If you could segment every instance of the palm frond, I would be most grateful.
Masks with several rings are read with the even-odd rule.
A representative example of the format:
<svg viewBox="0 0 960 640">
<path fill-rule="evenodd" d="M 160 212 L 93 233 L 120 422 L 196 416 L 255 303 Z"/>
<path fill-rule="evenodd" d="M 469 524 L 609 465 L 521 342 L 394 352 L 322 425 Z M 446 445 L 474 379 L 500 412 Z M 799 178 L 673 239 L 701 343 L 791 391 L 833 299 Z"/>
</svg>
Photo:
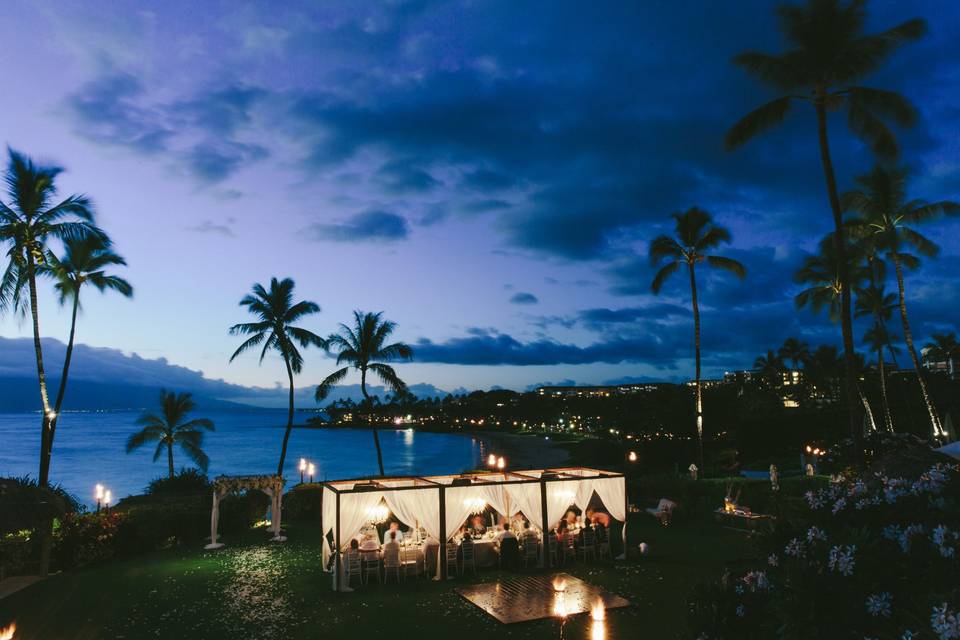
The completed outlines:
<svg viewBox="0 0 960 640">
<path fill-rule="evenodd" d="M 706 260 L 710 266 L 731 272 L 740 278 L 744 278 L 746 275 L 746 267 L 737 260 L 720 256 L 707 256 Z"/>
<path fill-rule="evenodd" d="M 790 110 L 792 99 L 789 95 L 771 101 L 749 113 L 732 126 L 725 136 L 725 145 L 728 150 L 733 150 L 743 145 L 754 137 L 779 125 L 784 121 Z"/>
<path fill-rule="evenodd" d="M 653 293 L 658 294 L 667 278 L 677 271 L 681 263 L 678 261 L 674 261 L 663 266 L 656 274 L 652 282 L 651 287 Z"/>
<path fill-rule="evenodd" d="M 314 396 L 316 402 L 320 402 L 327 398 L 332 388 L 338 384 L 346 377 L 349 372 L 349 367 L 344 367 L 327 376 L 316 389 Z"/>
</svg>

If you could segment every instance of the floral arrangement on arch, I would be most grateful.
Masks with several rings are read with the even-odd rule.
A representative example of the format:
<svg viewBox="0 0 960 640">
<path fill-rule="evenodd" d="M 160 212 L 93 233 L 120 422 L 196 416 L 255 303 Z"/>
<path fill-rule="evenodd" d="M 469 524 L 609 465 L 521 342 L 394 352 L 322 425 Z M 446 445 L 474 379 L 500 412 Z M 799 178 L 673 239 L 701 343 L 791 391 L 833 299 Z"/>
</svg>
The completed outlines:
<svg viewBox="0 0 960 640">
<path fill-rule="evenodd" d="M 801 512 L 783 521 L 759 542 L 765 563 L 739 575 L 726 574 L 717 584 L 699 586 L 691 606 L 691 637 L 703 640 L 734 638 L 862 638 L 866 640 L 960 640 L 960 465 L 937 463 L 917 478 L 890 477 L 876 473 L 865 473 L 806 494 Z"/>
<path fill-rule="evenodd" d="M 249 476 L 219 476 L 214 481 L 214 488 L 220 496 L 232 493 L 237 493 L 246 490 L 260 490 L 258 491 L 270 490 L 276 493 L 282 491 L 286 481 L 281 477 L 273 475 L 253 475 Z"/>
</svg>

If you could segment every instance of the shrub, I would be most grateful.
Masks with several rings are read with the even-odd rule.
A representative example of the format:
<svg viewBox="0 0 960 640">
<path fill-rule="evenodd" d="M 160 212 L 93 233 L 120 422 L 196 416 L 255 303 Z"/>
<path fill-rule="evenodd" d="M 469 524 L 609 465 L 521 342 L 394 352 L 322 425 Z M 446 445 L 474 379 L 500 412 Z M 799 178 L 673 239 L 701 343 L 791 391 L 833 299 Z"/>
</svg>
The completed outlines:
<svg viewBox="0 0 960 640">
<path fill-rule="evenodd" d="M 766 564 L 740 576 L 726 575 L 719 584 L 698 588 L 691 609 L 692 636 L 700 639 L 721 638 L 960 638 L 957 616 L 960 599 L 956 578 L 960 571 L 960 466 L 938 463 L 912 480 L 873 472 L 852 476 L 848 480 L 806 493 L 804 510 L 795 518 L 781 520 L 774 531 L 760 540 Z"/>
<path fill-rule="evenodd" d="M 282 517 L 283 521 L 300 522 L 319 522 L 321 515 L 322 485 L 316 484 L 299 484 L 283 496 Z"/>
<path fill-rule="evenodd" d="M 105 510 L 97 513 L 85 514 L 66 514 L 56 531 L 54 551 L 58 563 L 62 568 L 79 567 L 109 559 L 116 555 L 116 540 L 119 529 L 126 518 L 125 514 L 115 511 Z"/>
<path fill-rule="evenodd" d="M 211 487 L 211 483 L 207 475 L 194 468 L 181 468 L 181 470 L 172 477 L 166 476 L 157 478 L 151 481 L 146 490 L 146 495 L 165 494 L 175 494 L 208 493 Z"/>
<path fill-rule="evenodd" d="M 0 536 L 0 579 L 10 575 L 17 575 L 24 572 L 31 558 L 33 549 L 33 531 L 25 529 L 17 532 L 7 533 Z"/>
<path fill-rule="evenodd" d="M 58 518 L 67 513 L 73 513 L 83 510 L 77 499 L 64 490 L 59 485 L 45 488 L 40 488 L 35 480 L 28 477 L 20 478 L 0 478 L 0 534 L 16 532 L 26 529 L 35 529 L 46 519 Z"/>
</svg>

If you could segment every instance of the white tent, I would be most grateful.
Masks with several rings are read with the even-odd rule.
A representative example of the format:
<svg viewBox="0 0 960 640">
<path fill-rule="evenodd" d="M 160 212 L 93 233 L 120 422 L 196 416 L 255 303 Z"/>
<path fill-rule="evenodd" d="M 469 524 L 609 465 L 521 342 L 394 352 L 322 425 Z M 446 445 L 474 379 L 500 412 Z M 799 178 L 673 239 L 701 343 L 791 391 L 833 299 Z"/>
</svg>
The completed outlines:
<svg viewBox="0 0 960 640">
<path fill-rule="evenodd" d="M 441 543 L 438 567 L 440 576 L 446 573 L 445 545 L 478 507 L 488 505 L 502 515 L 509 516 L 522 513 L 537 530 L 548 531 L 557 525 L 571 505 L 585 511 L 595 493 L 613 518 L 623 522 L 623 540 L 625 549 L 627 503 L 624 474 L 580 467 L 570 468 L 416 477 L 401 477 L 332 481 L 324 483 L 322 498 L 323 567 L 326 572 L 331 569 L 331 558 L 337 548 L 342 553 L 366 524 L 377 519 L 377 511 L 382 500 L 399 520 L 410 526 L 418 524 Z M 340 575 L 341 561 L 338 553 L 336 577 Z"/>
</svg>

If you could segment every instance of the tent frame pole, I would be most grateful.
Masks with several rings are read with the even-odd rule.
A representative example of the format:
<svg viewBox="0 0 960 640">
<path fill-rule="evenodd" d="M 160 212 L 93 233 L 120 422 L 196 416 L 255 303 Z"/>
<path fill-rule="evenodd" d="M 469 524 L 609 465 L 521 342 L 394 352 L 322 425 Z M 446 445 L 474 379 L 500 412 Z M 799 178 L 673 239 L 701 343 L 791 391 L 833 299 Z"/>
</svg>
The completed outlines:
<svg viewBox="0 0 960 640">
<path fill-rule="evenodd" d="M 550 534 L 548 530 L 547 495 L 547 480 L 542 478 L 540 480 L 541 497 L 542 529 L 541 556 L 540 567 L 551 566 L 548 548 L 549 550 L 549 542 L 548 537 Z"/>
<path fill-rule="evenodd" d="M 441 579 L 446 580 L 448 576 L 448 570 L 446 553 L 447 539 L 448 537 L 446 529 L 446 510 L 445 487 L 441 485 L 439 489 L 439 506 L 440 546 L 438 550 L 439 558 Z"/>
<path fill-rule="evenodd" d="M 338 592 L 343 589 L 340 583 L 342 576 L 341 539 L 341 529 L 340 525 L 341 519 L 341 497 L 339 491 L 336 494 L 336 516 L 335 547 L 334 552 L 336 560 L 335 569 L 335 580 Z"/>
</svg>

